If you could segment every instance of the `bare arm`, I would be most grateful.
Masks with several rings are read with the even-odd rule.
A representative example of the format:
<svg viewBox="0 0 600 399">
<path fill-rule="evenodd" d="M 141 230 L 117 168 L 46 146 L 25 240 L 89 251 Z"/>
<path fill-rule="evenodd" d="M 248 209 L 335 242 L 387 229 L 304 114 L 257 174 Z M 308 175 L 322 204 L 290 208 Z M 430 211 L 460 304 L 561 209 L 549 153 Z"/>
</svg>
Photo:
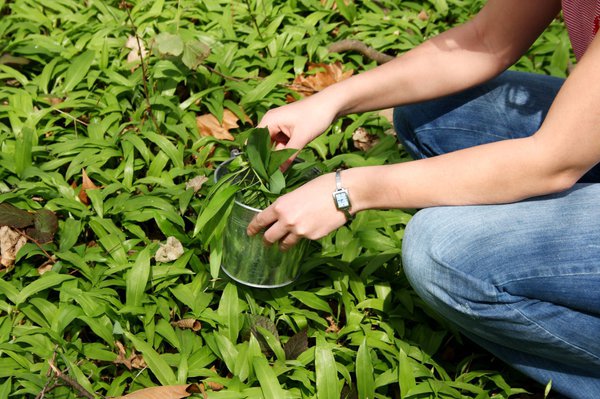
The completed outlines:
<svg viewBox="0 0 600 399">
<path fill-rule="evenodd" d="M 456 92 L 481 83 L 499 74 L 511 65 L 524 53 L 558 13 L 560 9 L 560 2 L 555 0 L 491 0 L 484 7 L 471 21 L 442 33 L 392 61 L 331 88 L 330 92 L 325 91 L 322 96 L 341 100 L 337 104 L 339 115 L 378 109 L 435 98 Z"/>
<path fill-rule="evenodd" d="M 301 148 L 324 131 L 336 117 L 352 113 L 374 110 L 438 97 L 465 89 L 489 79 L 503 71 L 522 55 L 560 10 L 560 0 L 491 0 L 471 21 L 442 33 L 390 62 L 329 87 L 317 94 L 297 102 L 267 112 L 258 126 L 267 126 L 276 140 L 281 142 L 281 147 Z"/>
<path fill-rule="evenodd" d="M 400 207 L 425 207 L 437 205 L 482 204 L 510 202 L 534 196 L 563 191 L 571 187 L 579 178 L 600 161 L 600 114 L 597 109 L 600 102 L 600 82 L 597 78 L 597 69 L 600 64 L 600 37 L 597 37 L 559 92 L 541 128 L 531 137 L 487 144 L 427 159 L 389 166 L 355 169 L 346 171 L 345 181 L 355 192 L 356 209 Z M 359 181 L 367 175 L 377 175 L 378 179 L 366 191 Z"/>
</svg>

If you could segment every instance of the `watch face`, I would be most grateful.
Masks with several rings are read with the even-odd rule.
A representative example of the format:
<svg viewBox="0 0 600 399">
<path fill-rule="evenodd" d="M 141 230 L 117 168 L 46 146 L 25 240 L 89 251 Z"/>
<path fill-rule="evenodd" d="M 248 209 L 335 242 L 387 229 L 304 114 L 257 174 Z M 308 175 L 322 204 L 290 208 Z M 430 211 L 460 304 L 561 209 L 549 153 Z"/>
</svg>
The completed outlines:
<svg viewBox="0 0 600 399">
<path fill-rule="evenodd" d="M 339 191 L 341 192 L 335 192 L 334 194 L 337 207 L 341 209 L 345 208 L 349 208 L 350 206 L 349 198 L 347 192 L 343 191 Z"/>
</svg>

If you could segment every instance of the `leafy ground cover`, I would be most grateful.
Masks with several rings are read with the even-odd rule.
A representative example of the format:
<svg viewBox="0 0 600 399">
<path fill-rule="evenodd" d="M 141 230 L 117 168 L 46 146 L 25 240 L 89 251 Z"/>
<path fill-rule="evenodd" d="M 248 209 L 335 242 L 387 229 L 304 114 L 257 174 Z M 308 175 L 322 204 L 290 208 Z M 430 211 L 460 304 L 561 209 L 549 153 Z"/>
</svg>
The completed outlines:
<svg viewBox="0 0 600 399">
<path fill-rule="evenodd" d="M 404 279 L 399 258 L 403 231 L 412 211 L 363 211 L 353 222 L 311 246 L 299 280 L 290 287 L 270 290 L 252 289 L 232 283 L 219 272 L 220 253 L 206 245 L 212 235 L 222 234 L 205 203 L 215 166 L 229 157 L 232 137 L 256 124 L 265 110 L 319 90 L 326 85 L 377 65 L 375 60 L 356 51 L 330 51 L 330 44 L 350 38 L 392 56 L 465 19 L 482 5 L 480 1 L 454 0 L 408 1 L 231 0 L 79 1 L 0 0 L 0 224 L 2 273 L 0 280 L 0 398 L 141 397 L 270 398 L 489 398 L 526 397 L 525 388 L 538 395 L 544 390 L 507 370 L 501 363 L 471 346 L 425 308 Z M 408 157 L 389 133 L 389 121 L 375 112 L 343 118 L 310 146 L 306 154 L 330 168 L 406 161 Z M 570 60 L 567 37 L 558 23 L 517 63 L 517 68 L 565 76 Z M 152 388 L 137 396 L 132 392 Z"/>
</svg>

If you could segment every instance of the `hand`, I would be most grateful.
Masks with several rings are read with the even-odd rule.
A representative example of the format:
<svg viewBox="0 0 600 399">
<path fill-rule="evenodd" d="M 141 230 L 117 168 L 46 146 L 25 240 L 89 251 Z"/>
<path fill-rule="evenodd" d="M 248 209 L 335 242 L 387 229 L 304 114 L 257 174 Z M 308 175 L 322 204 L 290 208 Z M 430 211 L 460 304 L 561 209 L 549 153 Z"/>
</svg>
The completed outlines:
<svg viewBox="0 0 600 399">
<path fill-rule="evenodd" d="M 321 93 L 314 95 L 293 103 L 269 110 L 263 117 L 257 127 L 267 127 L 273 140 L 276 142 L 276 149 L 290 148 L 297 149 L 302 149 L 307 144 L 326 130 L 331 125 L 337 114 L 333 102 Z"/>
<path fill-rule="evenodd" d="M 278 241 L 281 250 L 286 250 L 293 246 L 302 238 L 306 238 L 314 240 L 321 238 L 342 225 L 346 222 L 345 214 L 336 209 L 332 196 L 335 186 L 335 175 L 331 173 L 319 177 L 311 181 L 292 192 L 280 197 L 271 205 L 254 217 L 247 229 L 247 235 L 254 235 L 265 229 L 263 239 L 266 245 L 271 245 Z"/>
</svg>

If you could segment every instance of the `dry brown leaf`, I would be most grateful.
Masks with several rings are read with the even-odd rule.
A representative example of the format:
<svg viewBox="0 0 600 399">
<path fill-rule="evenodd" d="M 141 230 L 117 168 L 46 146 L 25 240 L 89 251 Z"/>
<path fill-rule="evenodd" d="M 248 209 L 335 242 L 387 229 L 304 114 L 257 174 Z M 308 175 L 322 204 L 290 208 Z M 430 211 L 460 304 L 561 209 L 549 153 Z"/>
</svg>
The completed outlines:
<svg viewBox="0 0 600 399">
<path fill-rule="evenodd" d="M 126 366 L 128 370 L 137 369 L 143 369 L 147 367 L 147 365 L 144 360 L 142 356 L 135 353 L 135 350 L 132 350 L 132 353 L 127 357 L 126 349 L 120 341 L 115 341 L 115 345 L 116 345 L 119 352 L 117 356 L 117 359 L 112 362 L 115 364 L 122 364 Z"/>
<path fill-rule="evenodd" d="M 205 383 L 209 389 L 210 389 L 213 391 L 219 391 L 223 389 L 224 389 L 224 385 L 214 381 L 205 381 Z"/>
<path fill-rule="evenodd" d="M 343 66 L 340 61 L 333 64 L 313 63 L 309 64 L 308 69 L 309 71 L 316 71 L 307 75 L 301 74 L 296 77 L 290 88 L 298 93 L 303 97 L 308 96 L 320 91 L 329 86 L 353 76 L 353 70 L 343 71 Z"/>
<path fill-rule="evenodd" d="M 208 179 L 205 175 L 200 175 L 193 178 L 186 182 L 186 189 L 190 188 L 194 190 L 194 192 L 198 192 L 202 186 Z"/>
<path fill-rule="evenodd" d="M 130 63 L 136 62 L 141 60 L 140 55 L 140 47 L 141 51 L 142 57 L 146 58 L 148 52 L 141 40 L 139 40 L 141 47 L 138 43 L 138 39 L 134 36 L 129 36 L 127 41 L 125 47 L 132 50 L 128 54 L 127 58 L 127 62 L 132 62 Z"/>
<path fill-rule="evenodd" d="M 47 263 L 37 268 L 39 275 L 42 275 L 52 270 L 54 263 L 52 262 L 47 262 Z"/>
<path fill-rule="evenodd" d="M 373 147 L 379 142 L 379 138 L 375 135 L 371 134 L 363 127 L 358 127 L 352 135 L 354 147 L 360 150 L 364 151 L 368 151 Z"/>
<path fill-rule="evenodd" d="M 164 263 L 171 262 L 176 260 L 183 255 L 184 249 L 181 243 L 177 238 L 171 236 L 167 238 L 167 239 L 165 244 L 161 243 L 159 244 L 160 246 L 155 255 L 156 261 Z"/>
<path fill-rule="evenodd" d="M 201 390 L 194 384 L 187 384 L 185 385 L 159 386 L 155 387 L 145 388 L 123 396 L 116 397 L 113 399 L 177 399 L 189 397 L 193 393 L 197 393 Z"/>
<path fill-rule="evenodd" d="M 170 323 L 174 326 L 183 329 L 190 329 L 194 331 L 199 331 L 202 327 L 200 320 L 189 318 L 187 319 L 183 319 Z"/>
<path fill-rule="evenodd" d="M 1 264 L 0 270 L 11 268 L 14 264 L 18 252 L 28 240 L 16 231 L 7 226 L 2 226 L 0 229 L 0 266 Z"/>
<path fill-rule="evenodd" d="M 417 17 L 422 21 L 427 21 L 429 18 L 429 16 L 425 10 L 421 10 L 418 15 Z"/>
<path fill-rule="evenodd" d="M 87 190 L 96 189 L 100 188 L 99 187 L 95 185 L 91 179 L 88 176 L 85 170 L 86 169 L 82 169 L 82 181 L 81 188 L 79 192 L 78 196 L 81 202 L 86 205 L 89 205 L 89 199 L 87 195 Z"/>
<path fill-rule="evenodd" d="M 214 381 L 206 381 L 205 379 L 204 383 L 207 387 L 214 391 L 219 391 L 223 389 L 224 387 L 224 385 Z M 215 373 L 217 373 L 216 367 L 214 365 L 209 369 Z"/>
<path fill-rule="evenodd" d="M 218 139 L 229 140 L 234 140 L 234 138 L 229 131 L 230 130 L 239 126 L 237 122 L 240 119 L 231 111 L 225 108 L 222 123 L 220 123 L 214 115 L 210 114 L 201 115 L 196 117 L 197 126 L 201 135 L 204 136 L 211 136 Z"/>
<path fill-rule="evenodd" d="M 327 333 L 331 332 L 336 333 L 338 333 L 340 330 L 339 326 L 338 326 L 333 317 L 334 316 L 329 316 L 325 319 L 329 322 L 329 328 L 328 326 L 325 332 Z"/>
</svg>

